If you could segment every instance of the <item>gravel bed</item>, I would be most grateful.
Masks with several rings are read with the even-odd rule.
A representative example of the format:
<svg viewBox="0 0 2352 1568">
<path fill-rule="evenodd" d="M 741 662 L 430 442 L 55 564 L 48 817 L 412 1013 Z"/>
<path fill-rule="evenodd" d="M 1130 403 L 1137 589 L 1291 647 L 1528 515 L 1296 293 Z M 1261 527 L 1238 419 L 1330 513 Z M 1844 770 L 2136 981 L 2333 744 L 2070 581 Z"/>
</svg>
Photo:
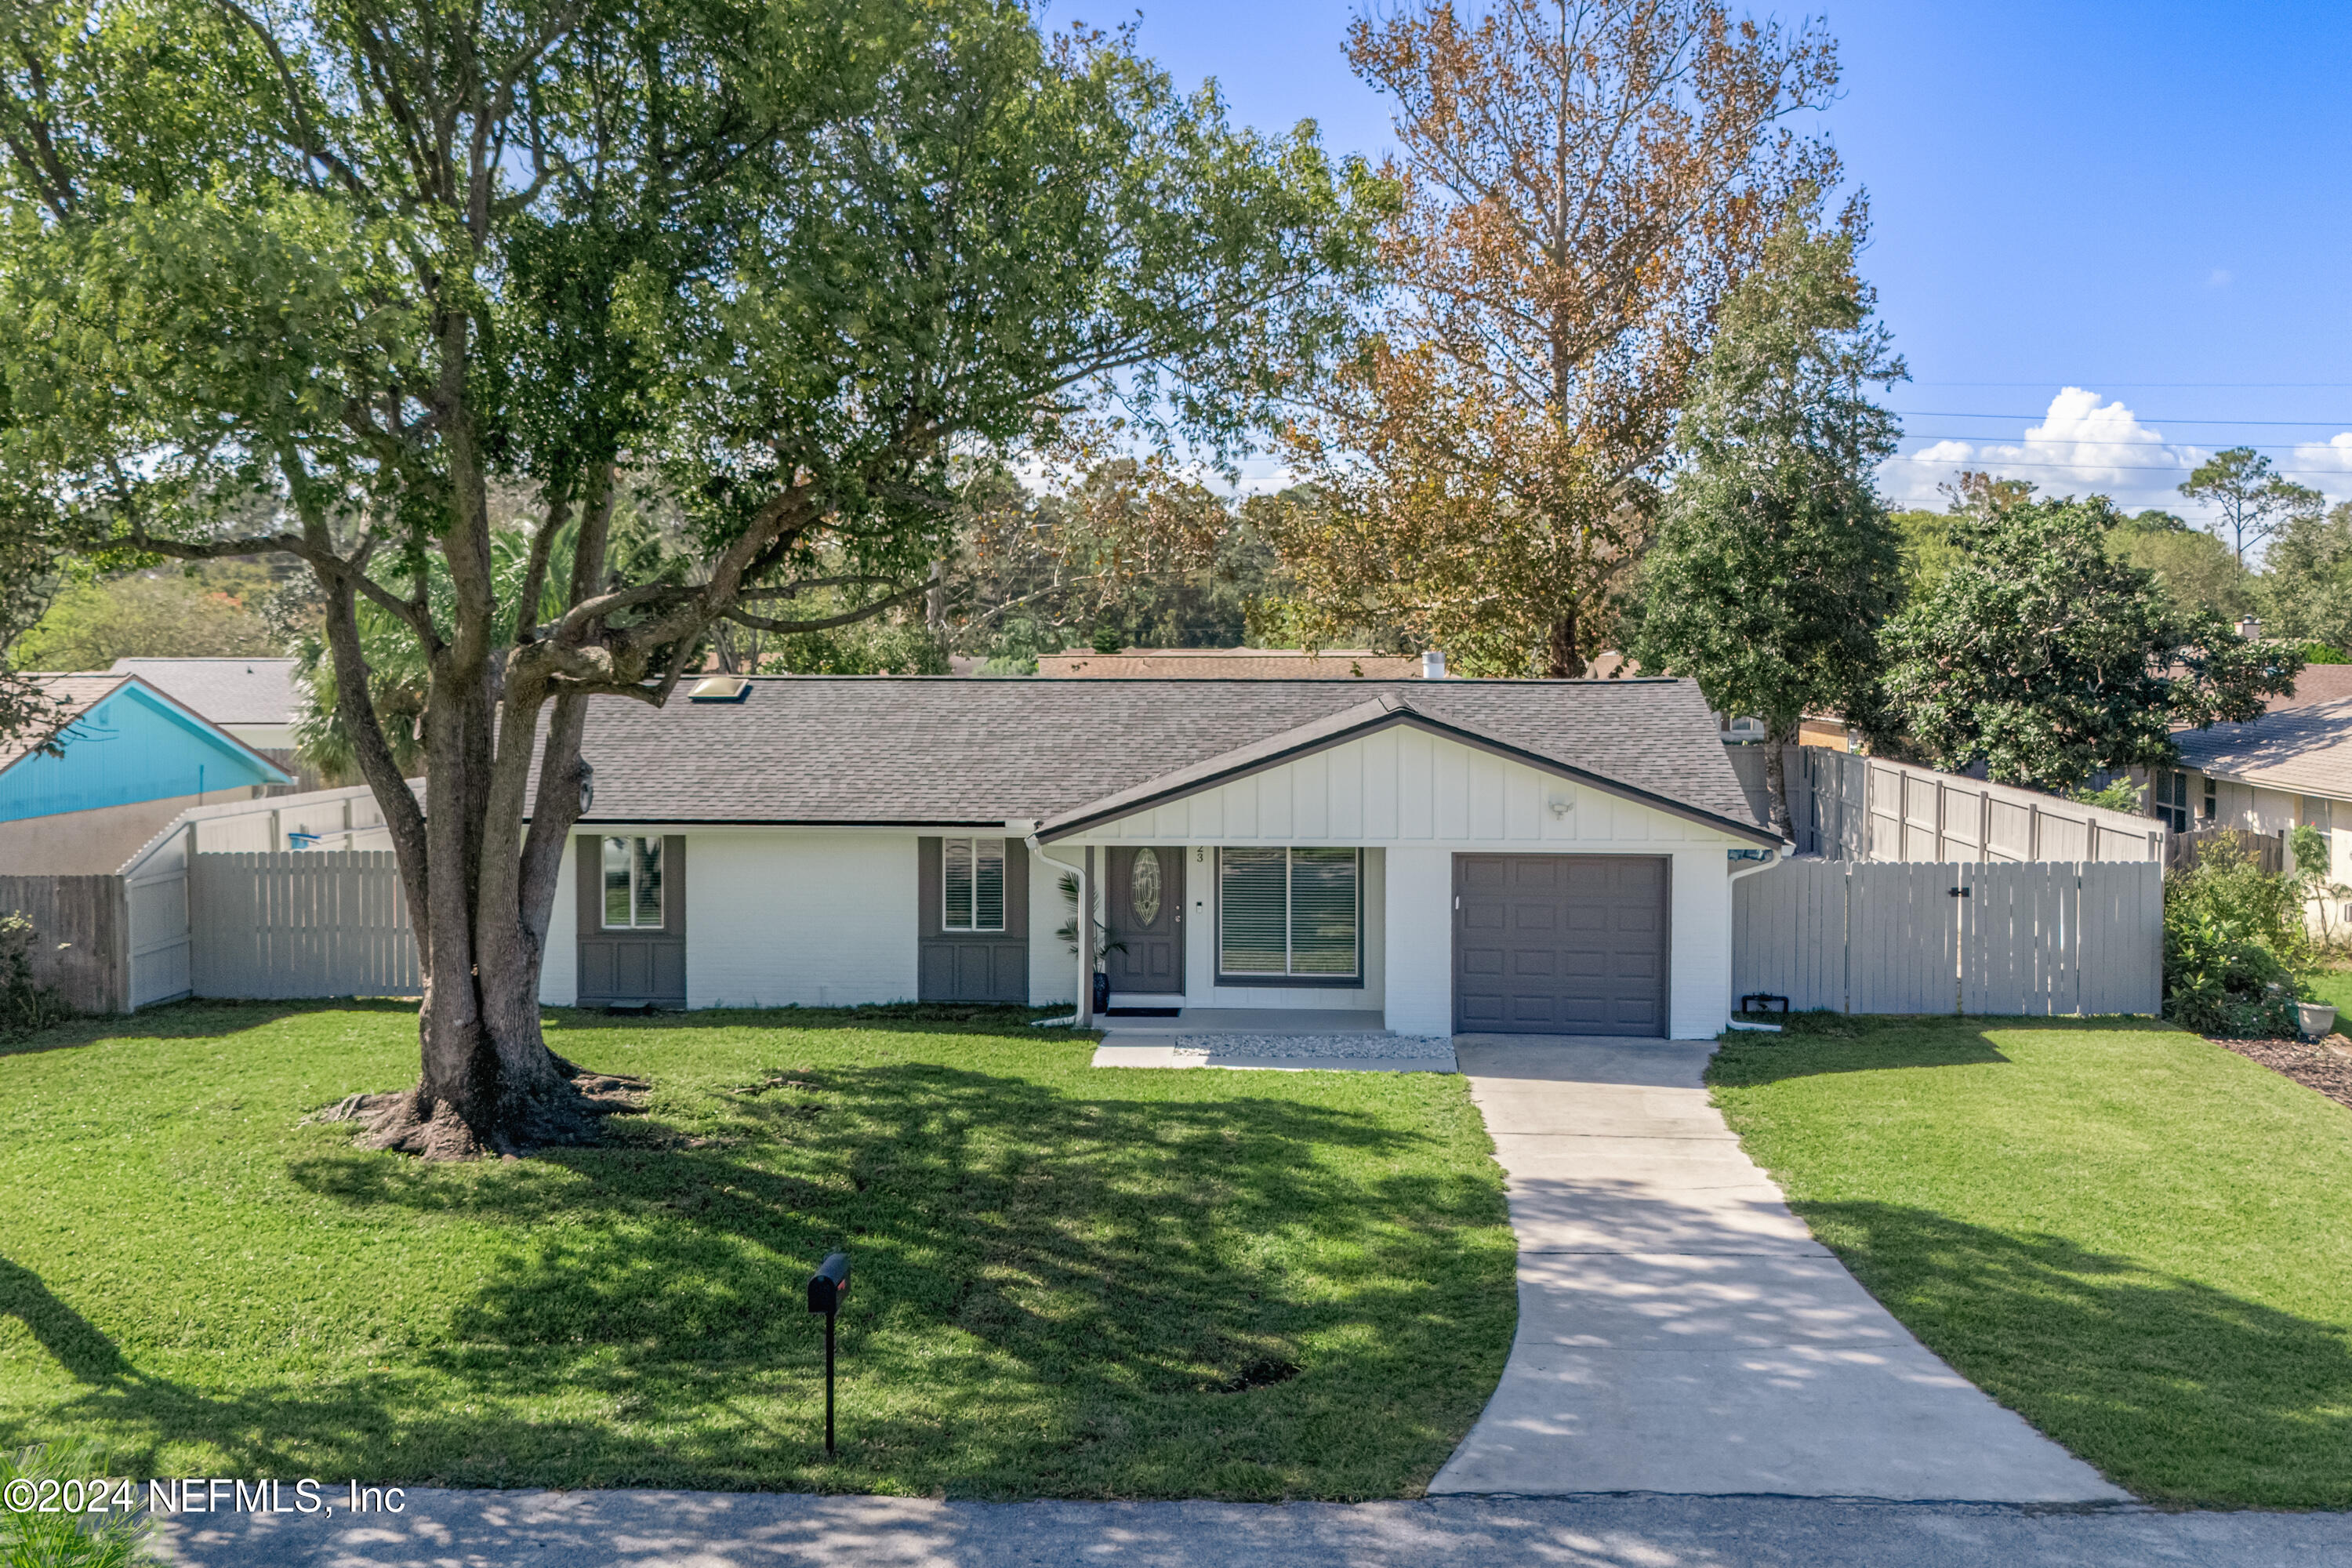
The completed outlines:
<svg viewBox="0 0 2352 1568">
<path fill-rule="evenodd" d="M 2213 1042 L 2273 1070 L 2352 1109 L 2352 1039 L 2337 1033 L 2318 1043 L 2275 1039 L 2217 1039 Z"/>
<path fill-rule="evenodd" d="M 1368 1034 L 1305 1035 L 1301 1034 L 1181 1034 L 1175 1037 L 1176 1049 L 1230 1057 L 1368 1058 L 1452 1058 L 1451 1037 Z"/>
</svg>

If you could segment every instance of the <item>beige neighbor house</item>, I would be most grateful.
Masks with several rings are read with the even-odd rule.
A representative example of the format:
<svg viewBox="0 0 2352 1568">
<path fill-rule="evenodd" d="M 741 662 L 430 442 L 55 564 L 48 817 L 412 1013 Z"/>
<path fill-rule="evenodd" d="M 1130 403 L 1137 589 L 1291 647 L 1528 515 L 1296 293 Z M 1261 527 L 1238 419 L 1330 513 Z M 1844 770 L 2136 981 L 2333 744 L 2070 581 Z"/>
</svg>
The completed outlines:
<svg viewBox="0 0 2352 1568">
<path fill-rule="evenodd" d="M 2150 784 L 2150 812 L 2176 833 L 2229 826 L 2279 837 L 2296 826 L 2311 825 L 2328 836 L 2332 851 L 2329 881 L 2352 884 L 2352 695 L 2277 708 L 2255 720 L 2177 733 L 2180 767 L 2158 771 Z M 2336 907 L 2312 910 L 2314 923 L 2342 931 L 2352 920 L 2352 902 L 2338 902 Z"/>
</svg>

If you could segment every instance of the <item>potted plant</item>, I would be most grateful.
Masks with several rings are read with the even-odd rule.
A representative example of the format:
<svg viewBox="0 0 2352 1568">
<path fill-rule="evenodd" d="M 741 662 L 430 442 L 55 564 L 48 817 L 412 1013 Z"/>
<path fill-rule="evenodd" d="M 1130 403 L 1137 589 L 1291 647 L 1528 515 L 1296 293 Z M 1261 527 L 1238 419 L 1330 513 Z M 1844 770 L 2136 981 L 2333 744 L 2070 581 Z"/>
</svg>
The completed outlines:
<svg viewBox="0 0 2352 1568">
<path fill-rule="evenodd" d="M 1105 961 L 1112 952 L 1125 952 L 1126 944 L 1113 936 L 1107 924 L 1097 931 L 1097 948 L 1092 982 L 1092 1011 L 1099 1016 L 1108 1008 L 1109 984 Z M 1066 943 L 1066 951 L 1075 958 L 1078 953 L 1080 880 L 1075 872 L 1065 872 L 1058 881 L 1067 911 L 1066 919 L 1055 934 Z"/>
</svg>

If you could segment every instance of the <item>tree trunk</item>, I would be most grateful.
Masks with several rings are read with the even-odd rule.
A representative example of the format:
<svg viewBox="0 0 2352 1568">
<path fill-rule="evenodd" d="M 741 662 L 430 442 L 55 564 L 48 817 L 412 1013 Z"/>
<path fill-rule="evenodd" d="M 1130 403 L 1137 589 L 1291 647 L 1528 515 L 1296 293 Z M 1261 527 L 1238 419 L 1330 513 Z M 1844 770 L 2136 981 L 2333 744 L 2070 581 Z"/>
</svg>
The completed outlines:
<svg viewBox="0 0 2352 1568">
<path fill-rule="evenodd" d="M 1788 801 L 1784 749 L 1796 740 L 1799 726 L 1796 722 L 1775 721 L 1770 728 L 1767 742 L 1767 777 L 1769 799 L 1769 828 L 1783 839 L 1793 841 L 1792 818 Z"/>
<path fill-rule="evenodd" d="M 1550 626 L 1545 650 L 1545 675 L 1551 679 L 1581 679 L 1585 672 L 1585 664 L 1579 648 L 1580 624 L 1577 606 L 1572 605 Z"/>
<path fill-rule="evenodd" d="M 430 768 L 426 811 L 418 814 L 384 747 L 357 747 L 386 816 L 417 934 L 423 995 L 419 1016 L 422 1074 L 410 1090 L 348 1099 L 336 1112 L 366 1124 L 362 1144 L 442 1159 L 516 1154 L 533 1147 L 593 1142 L 598 1116 L 635 1108 L 628 1094 L 644 1082 L 588 1073 L 547 1049 L 536 995 L 552 902 L 569 836 L 581 813 L 588 773 L 580 757 L 586 699 L 551 696 L 541 644 L 499 648 L 486 523 L 469 531 L 461 516 L 444 546 L 457 591 L 450 639 L 432 649 L 425 740 Z M 331 615 L 328 630 L 341 669 L 353 664 L 358 679 L 340 681 L 339 710 L 354 732 L 376 731 L 351 617 Z M 597 504 L 586 510 L 574 553 L 574 603 L 601 575 L 613 489 L 608 471 Z M 524 823 L 533 742 L 551 702 L 537 796 Z"/>
</svg>

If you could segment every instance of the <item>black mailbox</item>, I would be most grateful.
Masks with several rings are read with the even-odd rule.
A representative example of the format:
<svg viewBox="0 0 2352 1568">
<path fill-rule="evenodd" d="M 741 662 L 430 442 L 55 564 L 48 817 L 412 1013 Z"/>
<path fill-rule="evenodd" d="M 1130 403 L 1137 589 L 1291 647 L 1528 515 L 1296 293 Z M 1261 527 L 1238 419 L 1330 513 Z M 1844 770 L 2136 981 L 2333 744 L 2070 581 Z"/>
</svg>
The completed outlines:
<svg viewBox="0 0 2352 1568">
<path fill-rule="evenodd" d="M 832 1315 L 839 1310 L 849 1285 L 850 1263 L 847 1254 L 837 1252 L 828 1256 L 809 1281 L 807 1289 L 807 1309 L 810 1313 Z"/>
</svg>

